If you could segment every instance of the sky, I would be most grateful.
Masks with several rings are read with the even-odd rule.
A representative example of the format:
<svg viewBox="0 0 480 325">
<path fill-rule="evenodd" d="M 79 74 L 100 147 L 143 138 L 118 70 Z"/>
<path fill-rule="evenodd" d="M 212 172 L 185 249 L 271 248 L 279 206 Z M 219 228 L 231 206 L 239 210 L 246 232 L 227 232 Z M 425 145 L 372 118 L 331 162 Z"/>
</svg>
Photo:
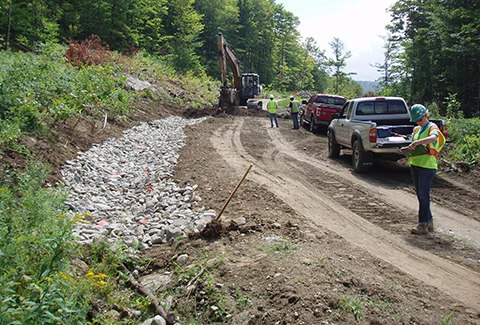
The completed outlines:
<svg viewBox="0 0 480 325">
<path fill-rule="evenodd" d="M 339 38 L 344 45 L 343 53 L 350 51 L 352 55 L 348 60 L 344 72 L 356 72 L 357 74 L 351 76 L 354 81 L 374 81 L 382 75 L 372 65 L 383 62 L 384 41 L 381 37 L 387 34 L 385 26 L 390 23 L 390 14 L 386 9 L 394 4 L 397 0 L 277 0 L 276 4 L 283 4 L 285 9 L 298 17 L 300 21 L 299 30 L 303 40 L 307 37 L 313 37 L 318 47 L 325 51 L 326 57 L 333 58 L 333 53 L 329 44 L 334 38 Z"/>
</svg>

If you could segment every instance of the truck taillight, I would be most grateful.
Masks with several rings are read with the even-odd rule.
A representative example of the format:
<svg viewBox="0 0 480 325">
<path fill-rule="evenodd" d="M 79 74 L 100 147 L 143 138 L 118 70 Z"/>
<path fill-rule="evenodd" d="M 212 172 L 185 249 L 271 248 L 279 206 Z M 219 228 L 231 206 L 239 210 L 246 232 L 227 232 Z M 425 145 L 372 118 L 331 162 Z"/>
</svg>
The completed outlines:
<svg viewBox="0 0 480 325">
<path fill-rule="evenodd" d="M 442 132 L 444 136 L 447 140 L 448 137 L 447 125 L 446 127 L 446 125 L 443 125 L 442 130 Z"/>
<path fill-rule="evenodd" d="M 369 136 L 369 141 L 373 143 L 376 142 L 377 135 L 376 128 L 372 128 L 374 129 L 370 129 Z"/>
</svg>

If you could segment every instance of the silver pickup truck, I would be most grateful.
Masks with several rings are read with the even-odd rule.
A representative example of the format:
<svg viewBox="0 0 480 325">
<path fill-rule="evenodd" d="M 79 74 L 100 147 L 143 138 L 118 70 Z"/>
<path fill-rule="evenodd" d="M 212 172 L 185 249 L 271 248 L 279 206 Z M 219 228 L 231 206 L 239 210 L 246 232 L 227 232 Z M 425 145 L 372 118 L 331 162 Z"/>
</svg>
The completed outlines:
<svg viewBox="0 0 480 325">
<path fill-rule="evenodd" d="M 354 171 L 359 173 L 367 171 L 373 164 L 374 156 L 379 155 L 395 161 L 403 157 L 399 150 L 400 147 L 408 146 L 411 141 L 411 136 L 415 123 L 410 122 L 410 112 L 404 99 L 399 97 L 370 97 L 366 98 L 358 98 L 346 101 L 340 114 L 334 114 L 327 130 L 328 142 L 328 156 L 334 158 L 339 156 L 342 149 L 352 149 L 352 162 Z M 446 124 L 444 120 L 430 120 L 437 124 L 445 136 L 447 136 Z"/>
</svg>

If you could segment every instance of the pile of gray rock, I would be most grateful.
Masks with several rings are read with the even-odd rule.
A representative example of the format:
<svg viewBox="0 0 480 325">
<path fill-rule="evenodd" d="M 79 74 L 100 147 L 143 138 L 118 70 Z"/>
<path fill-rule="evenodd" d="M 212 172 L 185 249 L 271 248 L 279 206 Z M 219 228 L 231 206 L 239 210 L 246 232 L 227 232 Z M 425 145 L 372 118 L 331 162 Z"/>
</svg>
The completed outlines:
<svg viewBox="0 0 480 325">
<path fill-rule="evenodd" d="M 202 122 L 205 118 L 190 120 L 174 116 L 159 120 L 142 124 L 124 132 L 123 137 L 109 140 L 101 144 L 94 145 L 91 149 L 78 155 L 74 160 L 68 161 L 62 172 L 66 188 L 71 191 L 66 202 L 77 221 L 74 234 L 80 242 L 87 243 L 98 240 L 105 240 L 112 245 L 124 244 L 134 250 L 148 248 L 156 244 L 174 240 L 191 232 L 201 231 L 216 215 L 215 211 L 200 206 L 201 198 L 195 194 L 196 185 L 187 185 L 181 189 L 173 180 L 173 171 L 177 161 L 180 148 L 184 146 L 186 137 L 183 130 L 186 125 Z"/>
</svg>

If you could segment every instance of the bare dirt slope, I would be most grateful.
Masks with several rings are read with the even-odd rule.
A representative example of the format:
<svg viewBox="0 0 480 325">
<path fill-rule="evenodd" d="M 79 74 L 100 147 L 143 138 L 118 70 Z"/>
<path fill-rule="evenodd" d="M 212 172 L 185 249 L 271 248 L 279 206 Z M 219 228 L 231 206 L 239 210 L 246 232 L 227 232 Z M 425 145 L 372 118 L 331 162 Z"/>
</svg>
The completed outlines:
<svg viewBox="0 0 480 325">
<path fill-rule="evenodd" d="M 326 138 L 318 134 L 312 134 L 303 129 L 291 130 L 291 121 L 281 120 L 281 128 L 271 128 L 267 117 L 236 117 L 222 116 L 188 128 L 187 146 L 182 150 L 176 176 L 179 181 L 199 184 L 197 191 L 207 205 L 219 211 L 230 194 L 249 167 L 254 164 L 246 180 L 222 216 L 222 222 L 241 217 L 252 223 L 251 233 L 241 234 L 230 232 L 226 239 L 205 243 L 207 250 L 219 250 L 218 254 L 225 254 L 225 267 L 228 271 L 220 279 L 242 285 L 249 296 L 258 297 L 253 306 L 261 305 L 256 318 L 278 320 L 296 313 L 308 324 L 321 320 L 349 322 L 348 316 L 334 315 L 335 306 L 351 299 L 364 300 L 364 321 L 374 324 L 438 324 L 454 309 L 453 323 L 480 324 L 480 255 L 477 248 L 480 242 L 479 206 L 480 198 L 477 184 L 437 176 L 432 191 L 434 216 L 438 228 L 436 233 L 425 236 L 412 236 L 408 230 L 415 225 L 417 205 L 408 168 L 404 163 L 379 162 L 368 174 L 358 175 L 351 171 L 348 151 L 338 161 L 326 158 Z M 288 257 L 262 252 L 261 245 L 267 245 L 271 238 L 289 240 L 295 248 Z M 381 303 L 391 304 L 390 313 L 382 309 Z"/>
</svg>

